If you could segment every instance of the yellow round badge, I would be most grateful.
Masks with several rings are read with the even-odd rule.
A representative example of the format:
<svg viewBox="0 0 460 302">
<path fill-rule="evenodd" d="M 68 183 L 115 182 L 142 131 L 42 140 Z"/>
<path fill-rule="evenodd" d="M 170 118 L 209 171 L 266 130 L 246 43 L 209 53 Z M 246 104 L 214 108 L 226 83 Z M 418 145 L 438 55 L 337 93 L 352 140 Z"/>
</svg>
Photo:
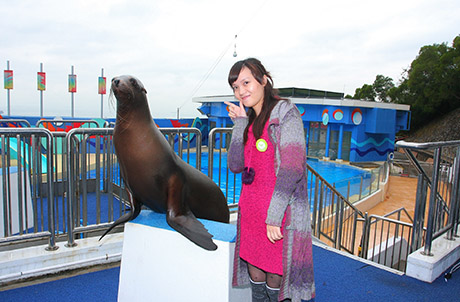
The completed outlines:
<svg viewBox="0 0 460 302">
<path fill-rule="evenodd" d="M 267 150 L 268 146 L 267 142 L 263 139 L 261 138 L 256 141 L 256 146 L 257 150 L 261 152 L 265 152 Z"/>
</svg>

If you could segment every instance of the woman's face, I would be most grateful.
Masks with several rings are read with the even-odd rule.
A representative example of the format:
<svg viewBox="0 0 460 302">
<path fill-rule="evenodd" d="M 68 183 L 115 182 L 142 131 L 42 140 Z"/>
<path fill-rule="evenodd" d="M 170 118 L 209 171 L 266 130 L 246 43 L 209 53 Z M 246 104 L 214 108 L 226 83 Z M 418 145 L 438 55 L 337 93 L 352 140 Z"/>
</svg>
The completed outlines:
<svg viewBox="0 0 460 302">
<path fill-rule="evenodd" d="M 243 67 L 241 70 L 237 79 L 232 86 L 234 93 L 235 97 L 246 107 L 251 107 L 255 112 L 257 116 L 260 113 L 264 99 L 264 87 L 267 81 L 266 76 L 264 76 L 263 80 L 263 84 L 260 84 L 253 75 L 251 71 L 247 67 Z"/>
</svg>

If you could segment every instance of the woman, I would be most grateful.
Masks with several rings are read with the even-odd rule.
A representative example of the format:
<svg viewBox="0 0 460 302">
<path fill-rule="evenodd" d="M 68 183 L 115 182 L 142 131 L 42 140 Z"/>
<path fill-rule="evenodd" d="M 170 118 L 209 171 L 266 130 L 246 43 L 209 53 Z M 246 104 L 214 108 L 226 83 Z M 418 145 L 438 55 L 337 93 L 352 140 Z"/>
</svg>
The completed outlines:
<svg viewBox="0 0 460 302">
<path fill-rule="evenodd" d="M 229 169 L 235 173 L 243 172 L 242 179 L 243 184 L 239 204 L 233 280 L 234 287 L 251 283 L 253 301 L 282 301 L 289 298 L 293 301 L 312 300 L 315 296 L 313 272 L 310 213 L 307 195 L 306 164 L 306 147 L 303 124 L 297 107 L 288 100 L 281 99 L 275 95 L 272 78 L 258 59 L 250 58 L 234 64 L 229 73 L 228 81 L 239 101 L 238 106 L 227 101 L 229 115 L 234 125 L 228 156 Z"/>
</svg>

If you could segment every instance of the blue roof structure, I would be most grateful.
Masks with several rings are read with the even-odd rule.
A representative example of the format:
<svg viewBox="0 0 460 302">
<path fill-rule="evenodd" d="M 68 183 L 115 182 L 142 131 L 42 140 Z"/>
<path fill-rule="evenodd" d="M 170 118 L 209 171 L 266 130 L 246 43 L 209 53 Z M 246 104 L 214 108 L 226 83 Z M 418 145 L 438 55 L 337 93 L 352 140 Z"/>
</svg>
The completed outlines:
<svg viewBox="0 0 460 302">
<path fill-rule="evenodd" d="M 410 120 L 410 106 L 401 104 L 374 102 L 344 98 L 343 94 L 331 92 L 298 88 L 282 88 L 278 90 L 281 96 L 286 98 L 297 105 L 304 122 L 307 145 L 307 154 L 311 157 L 336 159 L 354 162 L 385 161 L 394 151 L 396 133 L 405 130 L 409 130 Z M 232 122 L 228 115 L 227 107 L 223 101 L 238 102 L 233 95 L 225 95 L 221 96 L 211 96 L 197 97 L 192 100 L 203 105 L 197 110 L 208 117 L 211 128 L 216 127 L 232 127 Z"/>
</svg>

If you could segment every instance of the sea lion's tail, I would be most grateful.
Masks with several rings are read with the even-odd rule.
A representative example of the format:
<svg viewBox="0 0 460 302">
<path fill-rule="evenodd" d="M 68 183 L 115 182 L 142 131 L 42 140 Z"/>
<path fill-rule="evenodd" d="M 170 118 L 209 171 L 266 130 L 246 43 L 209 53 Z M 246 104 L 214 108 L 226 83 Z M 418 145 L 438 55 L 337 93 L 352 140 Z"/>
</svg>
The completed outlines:
<svg viewBox="0 0 460 302">
<path fill-rule="evenodd" d="M 128 191 L 131 207 L 130 211 L 117 219 L 109 228 L 109 229 L 105 231 L 103 235 L 100 237 L 99 241 L 106 235 L 114 228 L 119 225 L 127 222 L 136 218 L 139 214 L 141 210 L 141 205 L 135 202 L 132 197 L 131 193 Z"/>
</svg>

